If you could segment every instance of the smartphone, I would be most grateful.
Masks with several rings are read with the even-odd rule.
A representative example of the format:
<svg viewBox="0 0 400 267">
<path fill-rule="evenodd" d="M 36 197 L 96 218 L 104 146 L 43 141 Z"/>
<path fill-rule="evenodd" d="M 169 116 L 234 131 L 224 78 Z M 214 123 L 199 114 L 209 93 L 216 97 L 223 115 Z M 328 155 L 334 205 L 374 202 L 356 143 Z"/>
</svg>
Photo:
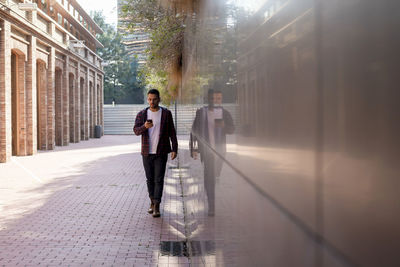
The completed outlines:
<svg viewBox="0 0 400 267">
<path fill-rule="evenodd" d="M 147 122 L 152 123 L 152 119 L 147 119 Z"/>
</svg>

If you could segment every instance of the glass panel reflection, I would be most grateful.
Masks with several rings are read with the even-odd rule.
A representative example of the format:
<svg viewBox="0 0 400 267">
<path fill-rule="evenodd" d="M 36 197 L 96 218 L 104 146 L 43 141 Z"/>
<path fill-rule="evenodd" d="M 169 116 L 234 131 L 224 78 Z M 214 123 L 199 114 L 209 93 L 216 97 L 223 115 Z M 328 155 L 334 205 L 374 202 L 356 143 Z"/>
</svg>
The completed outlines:
<svg viewBox="0 0 400 267">
<path fill-rule="evenodd" d="M 400 222 L 397 187 L 400 174 L 397 162 L 399 158 L 399 96 L 397 73 L 400 17 L 396 13 L 400 5 L 394 1 L 285 0 L 233 1 L 218 0 L 199 3 L 193 7 L 195 11 L 186 22 L 182 85 L 178 108 L 178 117 L 189 109 L 194 122 L 183 125 L 186 133 L 180 154 L 180 165 L 186 167 L 183 182 L 189 241 L 196 244 L 194 250 L 204 249 L 205 253 L 196 253 L 192 262 L 222 266 L 397 266 L 400 262 L 395 252 L 400 245 Z M 212 249 L 202 248 L 207 243 Z"/>
</svg>

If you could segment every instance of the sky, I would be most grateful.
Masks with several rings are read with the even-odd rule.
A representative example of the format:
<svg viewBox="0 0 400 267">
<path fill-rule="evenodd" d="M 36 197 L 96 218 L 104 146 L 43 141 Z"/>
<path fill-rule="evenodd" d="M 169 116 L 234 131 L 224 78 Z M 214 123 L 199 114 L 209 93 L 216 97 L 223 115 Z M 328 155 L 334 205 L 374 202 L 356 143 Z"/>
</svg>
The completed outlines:
<svg viewBox="0 0 400 267">
<path fill-rule="evenodd" d="M 88 14 L 90 14 L 90 11 L 102 11 L 105 16 L 106 20 L 106 23 L 111 24 L 115 26 L 117 25 L 117 0 L 77 0 L 79 4 L 83 7 Z"/>
</svg>

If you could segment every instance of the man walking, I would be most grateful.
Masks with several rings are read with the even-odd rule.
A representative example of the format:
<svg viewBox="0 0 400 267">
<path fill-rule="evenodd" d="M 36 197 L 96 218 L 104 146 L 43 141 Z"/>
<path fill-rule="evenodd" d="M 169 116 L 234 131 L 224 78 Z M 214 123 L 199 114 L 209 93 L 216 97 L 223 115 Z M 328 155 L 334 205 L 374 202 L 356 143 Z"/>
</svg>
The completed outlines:
<svg viewBox="0 0 400 267">
<path fill-rule="evenodd" d="M 147 182 L 148 193 L 151 201 L 150 209 L 147 211 L 155 217 L 160 217 L 160 205 L 163 191 L 164 179 L 168 154 L 171 153 L 171 160 L 175 159 L 177 155 L 178 147 L 177 139 L 171 111 L 163 107 L 159 107 L 160 97 L 159 91 L 155 89 L 150 89 L 147 95 L 147 101 L 150 106 L 141 111 L 137 114 L 133 130 L 136 135 L 141 135 L 142 148 L 141 151 Z"/>
</svg>

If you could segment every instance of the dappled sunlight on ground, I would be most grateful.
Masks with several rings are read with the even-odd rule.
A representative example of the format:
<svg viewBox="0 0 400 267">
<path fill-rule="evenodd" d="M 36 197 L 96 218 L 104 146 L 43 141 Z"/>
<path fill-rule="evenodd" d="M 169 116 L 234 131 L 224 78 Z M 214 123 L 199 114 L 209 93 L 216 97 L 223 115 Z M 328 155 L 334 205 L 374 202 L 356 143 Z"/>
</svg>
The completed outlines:
<svg viewBox="0 0 400 267">
<path fill-rule="evenodd" d="M 101 142 L 92 143 L 83 141 L 77 144 L 71 144 L 66 147 L 57 147 L 55 151 L 40 151 L 37 155 L 26 157 L 12 157 L 11 161 L 0 165 L 0 229 L 4 228 L 6 222 L 17 220 L 28 213 L 32 213 L 43 205 L 56 191 L 60 191 L 72 186 L 75 180 L 85 173 L 85 169 L 91 165 L 95 164 L 100 160 L 129 153 L 140 153 L 141 146 L 139 137 L 132 137 L 132 143 L 120 145 L 113 145 L 107 142 L 108 137 L 103 137 L 104 147 Z M 51 184 L 60 179 L 61 184 L 55 188 Z M 63 153 L 62 160 L 57 154 Z"/>
</svg>

